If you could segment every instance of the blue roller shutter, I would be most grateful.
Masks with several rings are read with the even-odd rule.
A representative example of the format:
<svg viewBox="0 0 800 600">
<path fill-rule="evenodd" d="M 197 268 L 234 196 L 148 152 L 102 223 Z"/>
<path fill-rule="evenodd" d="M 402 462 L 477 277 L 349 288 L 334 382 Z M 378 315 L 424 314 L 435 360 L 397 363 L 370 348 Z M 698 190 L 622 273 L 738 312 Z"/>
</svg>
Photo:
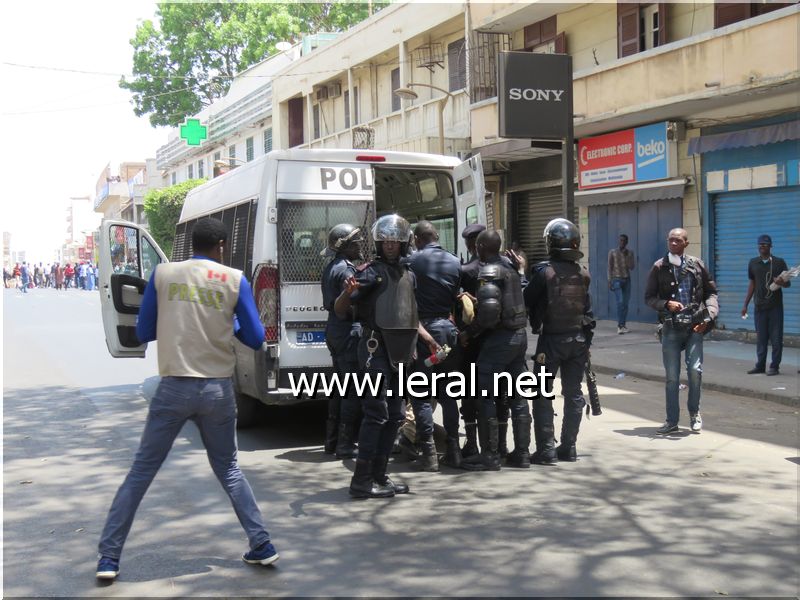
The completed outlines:
<svg viewBox="0 0 800 600">
<path fill-rule="evenodd" d="M 714 197 L 714 238 L 713 269 L 719 290 L 719 298 L 721 307 L 718 325 L 727 329 L 741 329 L 754 330 L 752 301 L 750 307 L 750 319 L 742 321 L 741 312 L 748 285 L 747 268 L 750 259 L 757 256 L 757 237 L 761 234 L 769 234 L 773 241 L 773 254 L 784 259 L 790 268 L 800 263 L 800 187 L 726 193 Z M 796 278 L 792 280 L 792 287 L 783 291 L 784 311 L 784 334 L 800 335 L 800 279 Z"/>
</svg>

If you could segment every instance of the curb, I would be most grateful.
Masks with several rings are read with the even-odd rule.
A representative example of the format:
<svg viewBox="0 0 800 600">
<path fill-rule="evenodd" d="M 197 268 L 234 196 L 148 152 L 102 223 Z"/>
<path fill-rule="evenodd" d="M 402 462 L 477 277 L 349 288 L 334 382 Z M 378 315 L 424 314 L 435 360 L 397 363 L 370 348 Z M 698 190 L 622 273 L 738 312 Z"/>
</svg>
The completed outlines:
<svg viewBox="0 0 800 600">
<path fill-rule="evenodd" d="M 792 407 L 800 407 L 800 397 L 789 397 L 773 393 L 770 391 L 762 391 L 744 390 L 734 386 L 711 382 L 702 382 L 702 387 L 707 390 L 729 394 L 743 397 L 754 398 L 776 403 Z M 664 379 L 663 375 L 656 375 L 639 371 L 633 371 L 626 369 L 624 372 L 627 378 L 628 376 L 653 381 L 658 381 L 663 383 Z M 596 373 L 615 375 L 619 373 L 621 369 L 593 364 L 593 368 Z"/>
</svg>

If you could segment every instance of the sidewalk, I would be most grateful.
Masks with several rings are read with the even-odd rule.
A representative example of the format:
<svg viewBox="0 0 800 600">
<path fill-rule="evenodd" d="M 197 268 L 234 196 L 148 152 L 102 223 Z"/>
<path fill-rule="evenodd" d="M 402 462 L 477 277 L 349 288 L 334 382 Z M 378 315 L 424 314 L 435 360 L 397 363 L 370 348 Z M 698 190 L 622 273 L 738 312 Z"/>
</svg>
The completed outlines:
<svg viewBox="0 0 800 600">
<path fill-rule="evenodd" d="M 784 347 L 779 375 L 769 377 L 765 375 L 746 375 L 747 371 L 753 367 L 755 362 L 755 345 L 732 340 L 715 340 L 707 338 L 704 342 L 703 389 L 772 401 L 791 406 L 800 406 L 800 349 Z M 592 348 L 592 364 L 596 373 L 616 376 L 623 373 L 625 377 L 633 377 L 664 382 L 664 371 L 660 344 L 654 335 L 655 324 L 627 322 L 630 333 L 622 335 L 617 334 L 616 321 L 598 321 Z M 533 355 L 537 336 L 529 334 L 529 354 Z M 681 379 L 685 383 L 685 369 L 682 364 Z"/>
</svg>

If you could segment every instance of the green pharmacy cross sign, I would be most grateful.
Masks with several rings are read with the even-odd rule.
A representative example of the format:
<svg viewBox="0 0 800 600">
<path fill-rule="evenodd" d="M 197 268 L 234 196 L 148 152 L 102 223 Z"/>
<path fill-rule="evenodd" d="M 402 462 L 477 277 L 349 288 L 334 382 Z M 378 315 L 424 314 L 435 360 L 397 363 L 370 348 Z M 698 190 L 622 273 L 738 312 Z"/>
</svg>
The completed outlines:
<svg viewBox="0 0 800 600">
<path fill-rule="evenodd" d="M 201 124 L 200 120 L 196 119 L 187 119 L 184 124 L 180 126 L 180 137 L 186 141 L 187 145 L 192 146 L 201 146 L 202 140 L 207 139 L 207 127 Z"/>
</svg>

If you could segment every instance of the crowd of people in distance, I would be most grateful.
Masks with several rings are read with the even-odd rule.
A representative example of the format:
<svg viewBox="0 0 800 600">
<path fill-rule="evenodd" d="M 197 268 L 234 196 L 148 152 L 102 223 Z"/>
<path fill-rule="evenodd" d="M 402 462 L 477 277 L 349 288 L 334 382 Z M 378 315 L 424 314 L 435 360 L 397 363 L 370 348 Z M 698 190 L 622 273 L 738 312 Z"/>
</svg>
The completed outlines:
<svg viewBox="0 0 800 600">
<path fill-rule="evenodd" d="M 98 276 L 98 266 L 90 261 L 61 264 L 57 262 L 45 264 L 41 262 L 29 264 L 25 261 L 16 264 L 12 268 L 4 267 L 3 277 L 5 288 L 17 288 L 24 293 L 33 288 L 53 288 L 58 290 L 72 288 L 90 291 L 96 289 Z"/>
</svg>

